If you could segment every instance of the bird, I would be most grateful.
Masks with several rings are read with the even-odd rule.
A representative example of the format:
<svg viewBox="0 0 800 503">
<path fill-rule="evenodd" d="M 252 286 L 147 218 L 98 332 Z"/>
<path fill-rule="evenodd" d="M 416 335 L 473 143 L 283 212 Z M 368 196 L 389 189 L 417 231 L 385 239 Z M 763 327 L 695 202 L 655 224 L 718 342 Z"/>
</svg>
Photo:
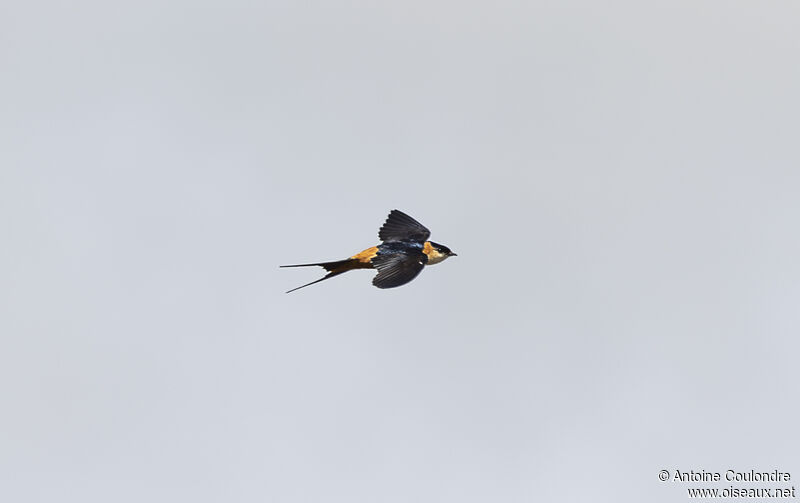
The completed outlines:
<svg viewBox="0 0 800 503">
<path fill-rule="evenodd" d="M 398 287 L 412 281 L 422 270 L 425 266 L 439 263 L 450 257 L 458 255 L 445 246 L 428 240 L 431 232 L 415 219 L 399 210 L 393 209 L 388 215 L 378 234 L 381 244 L 366 249 L 344 260 L 279 266 L 283 268 L 321 266 L 329 273 L 323 277 L 285 292 L 289 293 L 334 277 L 348 271 L 359 269 L 375 269 L 379 271 L 371 282 L 375 287 L 385 289 Z"/>
</svg>

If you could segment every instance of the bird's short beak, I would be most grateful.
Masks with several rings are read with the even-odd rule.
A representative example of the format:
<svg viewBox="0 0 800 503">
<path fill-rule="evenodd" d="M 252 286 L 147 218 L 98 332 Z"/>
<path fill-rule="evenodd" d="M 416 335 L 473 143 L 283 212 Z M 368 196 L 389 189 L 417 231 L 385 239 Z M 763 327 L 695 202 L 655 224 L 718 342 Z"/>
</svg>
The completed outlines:
<svg viewBox="0 0 800 503">
<path fill-rule="evenodd" d="M 451 256 L 457 256 L 457 254 L 453 252 L 452 252 L 448 255 Z"/>
</svg>

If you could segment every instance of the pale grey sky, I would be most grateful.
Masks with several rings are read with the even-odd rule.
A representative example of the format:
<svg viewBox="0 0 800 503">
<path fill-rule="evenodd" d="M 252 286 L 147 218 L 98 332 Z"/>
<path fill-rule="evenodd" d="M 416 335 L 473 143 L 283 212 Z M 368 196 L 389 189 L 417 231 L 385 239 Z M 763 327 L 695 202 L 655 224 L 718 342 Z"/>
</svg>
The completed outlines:
<svg viewBox="0 0 800 503">
<path fill-rule="evenodd" d="M 658 481 L 659 469 L 790 471 L 790 484 L 734 484 L 742 488 L 794 486 L 800 474 L 798 335 L 800 331 L 800 149 L 800 37 L 797 2 L 318 2 L 44 2 L 0 6 L 0 279 L 0 500 L 11 502 L 378 502 L 687 501 L 687 483 Z M 318 270 L 278 269 L 279 264 L 340 259 L 376 243 L 378 228 L 393 207 L 410 213 L 459 254 L 397 290 L 376 290 L 363 270 L 287 295 L 283 291 L 322 276 Z"/>
</svg>

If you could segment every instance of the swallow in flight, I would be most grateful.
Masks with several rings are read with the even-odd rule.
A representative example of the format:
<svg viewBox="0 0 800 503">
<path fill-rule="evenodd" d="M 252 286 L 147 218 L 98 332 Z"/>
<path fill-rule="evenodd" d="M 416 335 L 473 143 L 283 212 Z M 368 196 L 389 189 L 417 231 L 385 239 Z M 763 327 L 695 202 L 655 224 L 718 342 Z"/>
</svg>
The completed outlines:
<svg viewBox="0 0 800 503">
<path fill-rule="evenodd" d="M 457 256 L 448 247 L 428 240 L 430 233 L 428 229 L 407 214 L 395 209 L 390 212 L 378 235 L 382 243 L 364 250 L 346 259 L 337 261 L 304 264 L 286 265 L 279 267 L 297 267 L 320 266 L 329 272 L 325 277 L 285 292 L 288 293 L 333 277 L 348 271 L 358 269 L 377 269 L 378 273 L 373 279 L 373 285 L 382 289 L 398 287 L 411 281 L 420 273 L 425 266 L 438 263 L 451 256 Z"/>
</svg>

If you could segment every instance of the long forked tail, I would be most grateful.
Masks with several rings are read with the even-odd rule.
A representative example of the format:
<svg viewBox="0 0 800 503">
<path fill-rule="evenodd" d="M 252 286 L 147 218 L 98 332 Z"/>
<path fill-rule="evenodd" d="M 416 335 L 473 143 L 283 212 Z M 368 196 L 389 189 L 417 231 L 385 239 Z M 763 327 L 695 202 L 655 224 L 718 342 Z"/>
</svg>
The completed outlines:
<svg viewBox="0 0 800 503">
<path fill-rule="evenodd" d="M 330 273 L 319 279 L 292 289 L 285 293 L 290 293 L 299 289 L 315 284 L 343 273 L 353 269 L 353 262 L 358 262 L 351 259 L 347 259 L 338 261 L 315 263 L 286 265 L 280 266 L 281 268 L 296 267 L 301 267 L 320 266 Z"/>
</svg>

